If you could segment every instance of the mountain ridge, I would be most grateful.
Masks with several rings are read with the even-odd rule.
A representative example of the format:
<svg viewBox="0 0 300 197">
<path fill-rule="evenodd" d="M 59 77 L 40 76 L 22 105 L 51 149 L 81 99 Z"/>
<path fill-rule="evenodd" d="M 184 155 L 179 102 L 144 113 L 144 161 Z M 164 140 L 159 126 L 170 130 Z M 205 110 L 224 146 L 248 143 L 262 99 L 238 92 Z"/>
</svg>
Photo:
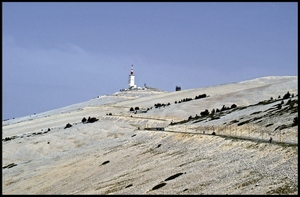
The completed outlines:
<svg viewBox="0 0 300 197">
<path fill-rule="evenodd" d="M 3 171 L 2 194 L 298 194 L 298 188 L 298 76 L 268 76 L 235 83 L 170 92 L 154 91 L 117 92 L 111 95 L 103 95 L 88 101 L 29 116 L 2 121 Z M 85 118 L 94 117 L 98 120 L 91 123 L 81 121 Z M 72 127 L 66 128 L 67 123 Z M 272 143 L 268 142 L 272 136 Z M 201 98 L 196 99 L 200 94 Z"/>
</svg>

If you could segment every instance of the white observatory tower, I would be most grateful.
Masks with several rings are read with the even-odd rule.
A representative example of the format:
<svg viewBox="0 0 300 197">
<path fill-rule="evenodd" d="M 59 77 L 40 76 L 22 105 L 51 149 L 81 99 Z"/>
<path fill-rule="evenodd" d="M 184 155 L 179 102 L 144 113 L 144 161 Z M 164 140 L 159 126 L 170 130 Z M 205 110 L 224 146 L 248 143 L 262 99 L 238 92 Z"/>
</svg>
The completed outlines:
<svg viewBox="0 0 300 197">
<path fill-rule="evenodd" d="M 128 87 L 129 89 L 134 88 L 136 88 L 136 86 L 134 82 L 135 78 L 133 71 L 133 66 L 132 64 L 131 71 L 129 76 L 129 80 L 128 84 L 129 82 Z"/>
</svg>

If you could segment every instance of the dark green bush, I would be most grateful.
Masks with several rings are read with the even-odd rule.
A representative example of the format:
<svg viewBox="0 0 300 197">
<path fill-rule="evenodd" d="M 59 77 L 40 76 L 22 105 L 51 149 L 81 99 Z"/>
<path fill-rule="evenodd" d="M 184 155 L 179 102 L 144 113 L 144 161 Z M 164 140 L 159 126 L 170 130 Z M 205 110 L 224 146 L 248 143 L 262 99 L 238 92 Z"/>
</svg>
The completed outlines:
<svg viewBox="0 0 300 197">
<path fill-rule="evenodd" d="M 293 121 L 293 126 L 299 125 L 298 124 L 298 117 L 295 117 Z"/>
<path fill-rule="evenodd" d="M 231 107 L 231 109 L 236 108 L 238 106 L 236 104 L 232 104 Z"/>
<path fill-rule="evenodd" d="M 290 97 L 290 95 L 289 90 L 283 97 L 283 99 L 291 98 Z"/>
</svg>

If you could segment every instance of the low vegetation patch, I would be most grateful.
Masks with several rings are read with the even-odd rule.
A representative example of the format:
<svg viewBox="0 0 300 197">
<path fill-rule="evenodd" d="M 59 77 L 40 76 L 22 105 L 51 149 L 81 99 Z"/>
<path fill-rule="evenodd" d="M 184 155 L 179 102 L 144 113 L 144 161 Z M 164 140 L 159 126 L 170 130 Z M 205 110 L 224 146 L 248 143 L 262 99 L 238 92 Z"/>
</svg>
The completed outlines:
<svg viewBox="0 0 300 197">
<path fill-rule="evenodd" d="M 126 188 L 133 186 L 133 184 L 130 184 L 125 187 Z"/>
<path fill-rule="evenodd" d="M 65 127 L 64 128 L 64 129 L 72 127 L 73 126 L 69 123 L 67 123 Z"/>
<path fill-rule="evenodd" d="M 250 120 L 246 120 L 246 121 L 238 123 L 237 126 L 240 126 L 248 123 L 252 121 Z"/>
<path fill-rule="evenodd" d="M 253 115 L 261 113 L 261 111 L 256 111 L 258 112 L 254 112 L 249 115 Z"/>
<path fill-rule="evenodd" d="M 18 137 L 17 136 L 13 136 L 11 137 L 6 137 L 3 139 L 1 140 L 4 141 L 9 141 L 14 139 Z"/>
<path fill-rule="evenodd" d="M 285 184 L 275 189 L 273 189 L 269 191 L 266 193 L 267 195 L 274 194 L 278 194 L 280 195 L 285 194 L 289 194 L 298 193 L 298 186 L 288 184 L 288 183 Z"/>
<path fill-rule="evenodd" d="M 102 165 L 104 165 L 110 162 L 108 159 L 107 161 L 103 162 Z"/>
<path fill-rule="evenodd" d="M 153 187 L 151 190 L 156 190 L 166 185 L 166 183 L 164 182 L 162 183 L 161 183 Z"/>
<path fill-rule="evenodd" d="M 3 167 L 3 169 L 7 168 L 11 168 L 15 166 L 16 166 L 18 165 L 14 163 L 10 163 L 12 164 L 9 164 Z"/>
<path fill-rule="evenodd" d="M 229 124 L 233 124 L 239 122 L 238 120 L 234 120 L 229 123 Z"/>
<path fill-rule="evenodd" d="M 164 180 L 167 181 L 168 181 L 176 178 L 182 175 L 184 173 L 178 173 L 176 174 L 171 176 Z"/>
</svg>

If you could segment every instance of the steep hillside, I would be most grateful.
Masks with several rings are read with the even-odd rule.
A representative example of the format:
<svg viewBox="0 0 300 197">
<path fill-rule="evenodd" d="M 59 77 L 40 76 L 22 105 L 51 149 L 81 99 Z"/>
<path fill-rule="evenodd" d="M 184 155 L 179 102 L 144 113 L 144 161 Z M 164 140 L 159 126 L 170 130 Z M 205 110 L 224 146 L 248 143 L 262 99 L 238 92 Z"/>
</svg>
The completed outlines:
<svg viewBox="0 0 300 197">
<path fill-rule="evenodd" d="M 264 77 L 237 83 L 170 92 L 154 90 L 142 90 L 118 92 L 112 95 L 99 96 L 89 101 L 34 115 L 2 121 L 2 153 L 3 177 L 2 182 L 3 194 L 298 194 L 298 76 L 273 77 Z M 95 118 L 94 122 L 84 122 L 83 118 Z"/>
</svg>

